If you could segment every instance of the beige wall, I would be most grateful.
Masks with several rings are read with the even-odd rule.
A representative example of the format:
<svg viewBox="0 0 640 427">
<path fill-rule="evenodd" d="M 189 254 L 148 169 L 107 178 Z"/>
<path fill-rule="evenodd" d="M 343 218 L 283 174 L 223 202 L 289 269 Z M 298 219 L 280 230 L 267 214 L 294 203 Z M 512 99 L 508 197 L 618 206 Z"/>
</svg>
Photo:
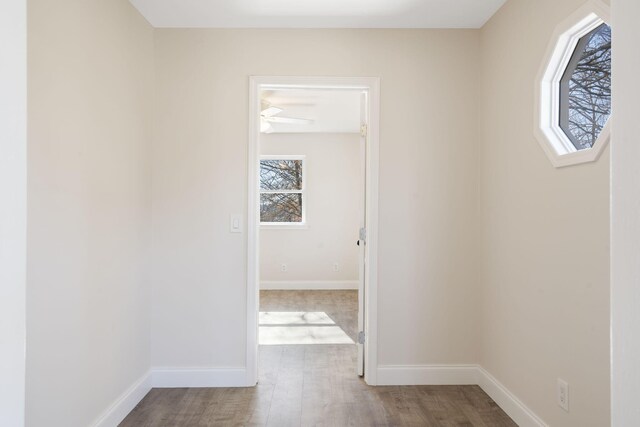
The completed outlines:
<svg viewBox="0 0 640 427">
<path fill-rule="evenodd" d="M 357 287 L 358 273 L 358 250 L 356 242 L 363 212 L 363 179 L 361 175 L 360 136 L 356 134 L 335 134 L 307 133 L 303 134 L 263 134 L 260 138 L 260 150 L 262 155 L 305 155 L 305 181 L 306 229 L 262 228 L 260 232 L 260 282 L 285 282 L 285 286 L 294 286 L 301 281 L 335 282 L 313 285 L 321 288 L 325 287 L 350 285 Z M 287 264 L 287 272 L 281 272 L 281 264 Z M 339 264 L 339 271 L 334 271 L 334 263 Z M 266 283 L 267 287 L 284 286 Z"/>
<path fill-rule="evenodd" d="M 481 364 L 546 422 L 554 426 L 607 426 L 609 422 L 609 155 L 607 149 L 598 162 L 559 169 L 553 168 L 533 134 L 534 102 L 534 83 L 555 26 L 583 4 L 582 0 L 544 1 L 510 0 L 482 30 L 482 148 L 481 153 L 482 247 L 482 347 Z M 556 403 L 556 381 L 559 376 L 570 385 L 570 413 L 564 412 Z"/>
<path fill-rule="evenodd" d="M 550 425 L 597 426 L 608 425 L 609 207 L 608 151 L 595 163 L 555 170 L 533 136 L 533 87 L 543 54 L 556 24 L 583 3 L 579 0 L 510 0 L 483 30 L 154 30 L 123 0 L 95 2 L 33 0 L 29 4 L 29 176 L 27 410 L 27 425 L 86 426 L 151 367 L 244 368 L 246 339 L 246 234 L 229 233 L 229 214 L 246 213 L 248 82 L 249 75 L 381 76 L 379 318 L 378 359 L 380 366 L 479 363 Z M 555 403 L 556 378 L 569 381 L 571 413 L 564 413 Z M 150 261 L 152 288 L 148 288 L 145 273 Z M 620 150 L 620 164 L 635 153 Z M 621 248 L 633 247 L 633 241 L 620 240 Z M 620 394 L 633 387 L 620 381 Z M 631 70 L 621 78 L 634 78 Z"/>
<path fill-rule="evenodd" d="M 28 11 L 29 43 L 28 256 L 27 317 L 27 426 L 73 427 L 88 426 L 149 369 L 149 318 L 150 298 L 145 271 L 150 240 L 150 150 L 153 91 L 153 30 L 126 0 L 95 1 L 61 0 L 31 0 Z"/>
<path fill-rule="evenodd" d="M 156 31 L 157 89 L 157 137 L 154 143 L 153 194 L 154 283 L 152 356 L 154 366 L 183 367 L 245 367 L 246 327 L 246 234 L 229 234 L 229 214 L 247 212 L 248 76 L 257 75 L 381 76 L 380 202 L 378 335 L 378 359 L 380 364 L 472 363 L 479 359 L 477 260 L 478 86 L 479 37 L 477 31 L 453 30 L 190 30 L 161 29 Z"/>
<path fill-rule="evenodd" d="M 4 0 L 0 5 L 0 426 L 21 426 L 24 422 L 25 394 L 25 365 L 24 354 L 26 330 L 25 319 L 26 258 L 26 213 L 27 179 L 26 158 L 27 136 L 26 103 L 27 99 L 26 54 L 27 45 L 26 0 Z"/>
<path fill-rule="evenodd" d="M 640 91 L 637 81 L 640 70 L 640 57 L 638 53 L 638 42 L 640 35 L 637 18 L 640 14 L 640 4 L 635 0 L 614 0 L 612 6 L 614 37 L 613 67 L 614 71 L 613 94 L 615 117 L 613 124 L 612 159 L 612 317 L 612 426 L 623 427 L 637 424 L 640 417 L 640 407 L 636 398 L 640 395 L 640 311 L 637 306 L 640 299 L 640 207 L 639 201 L 640 173 L 640 127 L 638 102 Z"/>
</svg>

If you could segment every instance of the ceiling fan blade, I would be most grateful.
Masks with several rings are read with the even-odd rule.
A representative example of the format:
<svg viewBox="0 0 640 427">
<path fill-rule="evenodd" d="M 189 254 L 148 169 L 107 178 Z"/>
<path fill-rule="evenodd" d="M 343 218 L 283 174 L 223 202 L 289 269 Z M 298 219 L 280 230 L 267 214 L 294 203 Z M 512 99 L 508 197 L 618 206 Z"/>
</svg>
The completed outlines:
<svg viewBox="0 0 640 427">
<path fill-rule="evenodd" d="M 282 109 L 277 107 L 271 106 L 267 106 L 266 108 L 261 111 L 261 116 L 264 117 L 270 117 L 278 114 L 282 112 L 284 110 Z"/>
<path fill-rule="evenodd" d="M 292 124 L 310 124 L 314 122 L 314 120 L 297 118 L 283 117 L 271 116 L 273 117 L 264 117 L 264 120 L 271 123 Z"/>
</svg>

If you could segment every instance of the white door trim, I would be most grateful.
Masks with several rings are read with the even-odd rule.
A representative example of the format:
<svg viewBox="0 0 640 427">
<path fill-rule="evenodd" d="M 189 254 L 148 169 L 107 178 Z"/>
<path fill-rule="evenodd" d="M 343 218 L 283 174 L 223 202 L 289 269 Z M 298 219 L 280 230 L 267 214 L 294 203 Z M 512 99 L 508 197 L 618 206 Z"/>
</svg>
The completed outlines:
<svg viewBox="0 0 640 427">
<path fill-rule="evenodd" d="M 0 142 L 0 348 L 0 425 L 11 426 L 23 426 L 25 421 L 25 390 L 26 302 L 27 252 L 27 58 L 27 0 L 9 0 L 0 3 L 0 37 L 2 41 L 0 51 Z"/>
<path fill-rule="evenodd" d="M 257 385 L 258 373 L 258 332 L 259 268 L 258 249 L 259 239 L 259 196 L 258 191 L 259 145 L 260 123 L 259 119 L 260 107 L 259 90 L 266 87 L 357 89 L 365 90 L 369 93 L 368 102 L 369 120 L 366 153 L 366 201 L 365 212 L 367 228 L 367 240 L 365 254 L 365 323 L 366 339 L 364 351 L 365 365 L 364 379 L 370 385 L 377 385 L 377 286 L 378 208 L 379 142 L 380 88 L 380 79 L 376 77 L 314 77 L 252 76 L 249 80 L 249 130 L 248 153 L 247 258 L 247 336 L 246 359 L 246 386 Z"/>
</svg>

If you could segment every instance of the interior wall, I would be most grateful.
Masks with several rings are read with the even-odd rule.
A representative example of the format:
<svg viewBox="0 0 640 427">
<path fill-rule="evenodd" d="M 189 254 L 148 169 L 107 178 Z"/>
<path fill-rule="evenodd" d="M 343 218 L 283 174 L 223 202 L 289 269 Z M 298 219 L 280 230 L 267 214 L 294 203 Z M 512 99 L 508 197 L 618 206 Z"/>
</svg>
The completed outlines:
<svg viewBox="0 0 640 427">
<path fill-rule="evenodd" d="M 0 426 L 22 426 L 24 422 L 25 398 L 25 337 L 26 333 L 25 314 L 26 264 L 26 195 L 27 191 L 26 158 L 27 137 L 26 133 L 27 63 L 26 58 L 27 40 L 26 17 L 26 0 L 5 0 L 0 3 L 0 380 Z"/>
<path fill-rule="evenodd" d="M 316 288 L 347 287 L 357 288 L 359 262 L 356 242 L 363 212 L 364 192 L 361 175 L 360 134 L 336 134 L 314 133 L 284 134 L 273 133 L 260 135 L 260 150 L 262 155 L 304 155 L 306 228 L 260 228 L 260 279 L 262 288 L 276 288 L 284 286 L 288 288 L 311 286 Z M 287 265 L 287 271 L 281 271 L 281 264 Z M 324 282 L 303 285 L 299 282 Z M 339 271 L 333 270 L 337 262 Z"/>
<path fill-rule="evenodd" d="M 538 1 L 510 0 L 481 31 L 482 53 L 482 144 L 481 155 L 482 245 L 482 347 L 481 364 L 549 425 L 576 426 L 607 426 L 609 422 L 609 154 L 608 148 L 597 162 L 558 169 L 553 167 L 534 136 L 534 89 L 537 75 L 556 26 L 585 2 L 581 0 L 542 0 Z M 570 413 L 564 412 L 556 403 L 557 377 L 569 382 L 570 398 Z"/>
<path fill-rule="evenodd" d="M 639 191 L 640 177 L 640 123 L 638 119 L 639 110 L 637 101 L 640 94 L 637 78 L 640 73 L 640 57 L 638 53 L 638 42 L 640 35 L 637 19 L 640 14 L 640 3 L 634 0 L 613 0 L 612 5 L 614 44 L 613 69 L 613 99 L 615 115 L 613 125 L 612 156 L 612 301 L 612 425 L 616 427 L 635 425 L 640 418 L 640 407 L 636 401 L 640 393 L 640 371 L 638 364 L 640 357 L 640 312 L 637 305 L 640 300 L 640 205 Z"/>
<path fill-rule="evenodd" d="M 28 188 L 27 383 L 26 425 L 73 427 L 91 425 L 123 393 L 148 372 L 150 359 L 150 297 L 146 270 L 150 240 L 150 148 L 154 92 L 153 29 L 126 0 L 92 1 L 62 0 L 30 0 L 28 6 L 28 54 L 29 108 Z"/>
<path fill-rule="evenodd" d="M 475 363 L 479 357 L 477 264 L 478 152 L 478 91 L 479 33 L 473 30 L 242 30 L 162 29 L 156 30 L 157 98 L 157 137 L 154 142 L 153 193 L 154 286 L 152 356 L 154 366 L 244 368 L 246 349 L 246 234 L 229 233 L 229 215 L 247 212 L 248 77 L 252 75 L 381 76 L 380 200 L 378 322 L 378 358 L 380 365 L 405 365 Z"/>
</svg>

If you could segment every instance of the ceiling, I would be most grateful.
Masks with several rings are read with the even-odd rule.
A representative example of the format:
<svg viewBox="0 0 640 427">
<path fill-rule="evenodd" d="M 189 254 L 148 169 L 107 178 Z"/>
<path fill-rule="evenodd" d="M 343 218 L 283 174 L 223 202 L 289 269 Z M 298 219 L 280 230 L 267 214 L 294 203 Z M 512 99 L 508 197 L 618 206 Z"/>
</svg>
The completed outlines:
<svg viewBox="0 0 640 427">
<path fill-rule="evenodd" d="M 304 124 L 294 124 L 272 123 L 269 133 L 358 133 L 360 129 L 360 101 L 361 91 L 353 90 L 289 89 L 269 90 L 262 91 L 261 96 L 262 102 L 283 110 L 275 117 L 287 117 L 313 120 L 313 122 Z"/>
<path fill-rule="evenodd" d="M 480 28 L 507 0 L 129 0 L 154 27 L 214 28 Z"/>
</svg>

